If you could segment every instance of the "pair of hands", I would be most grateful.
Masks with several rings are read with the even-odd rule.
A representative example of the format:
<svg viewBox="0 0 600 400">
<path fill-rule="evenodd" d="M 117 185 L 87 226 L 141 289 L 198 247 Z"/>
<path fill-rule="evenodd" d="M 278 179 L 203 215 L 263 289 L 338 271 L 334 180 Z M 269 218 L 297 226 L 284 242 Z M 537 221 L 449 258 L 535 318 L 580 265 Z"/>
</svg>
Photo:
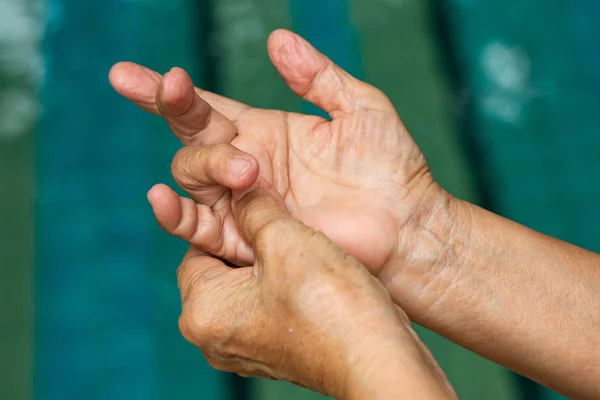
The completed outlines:
<svg viewBox="0 0 600 400">
<path fill-rule="evenodd" d="M 383 286 L 373 276 L 383 275 L 388 266 L 409 258 L 415 249 L 408 236 L 410 224 L 421 224 L 447 195 L 433 180 L 422 154 L 406 130 L 389 100 L 378 90 L 349 76 L 298 36 L 286 31 L 275 31 L 268 40 L 268 53 L 276 69 L 294 92 L 329 113 L 333 120 L 279 111 L 255 109 L 226 98 L 194 88 L 186 72 L 176 68 L 163 76 L 132 63 L 118 63 L 110 72 L 110 81 L 117 91 L 143 109 L 162 116 L 185 146 L 176 156 L 172 166 L 174 179 L 193 199 L 181 198 L 165 185 L 157 185 L 148 194 L 158 223 L 168 232 L 192 244 L 179 269 L 178 280 L 183 303 L 180 327 L 185 337 L 200 348 L 213 367 L 241 374 L 287 380 L 339 398 L 369 398 L 386 393 L 385 397 L 412 394 L 452 397 L 452 391 L 429 353 L 416 336 L 405 313 L 394 305 Z M 222 259 L 241 267 L 232 269 Z"/>
</svg>

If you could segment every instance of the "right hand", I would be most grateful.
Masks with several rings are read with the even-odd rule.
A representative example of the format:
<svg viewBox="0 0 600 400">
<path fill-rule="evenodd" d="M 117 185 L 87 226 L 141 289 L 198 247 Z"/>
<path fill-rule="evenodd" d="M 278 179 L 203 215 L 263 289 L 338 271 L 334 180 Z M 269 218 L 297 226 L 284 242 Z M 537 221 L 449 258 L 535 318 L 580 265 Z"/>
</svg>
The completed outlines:
<svg viewBox="0 0 600 400">
<path fill-rule="evenodd" d="M 191 246 L 178 271 L 178 280 L 182 301 L 180 328 L 184 336 L 199 348 L 213 367 L 243 375 L 287 380 L 316 391 L 341 399 L 454 398 L 452 390 L 430 354 L 415 334 L 405 314 L 394 305 L 382 285 L 357 261 L 331 242 L 326 236 L 313 230 L 290 216 L 267 183 L 260 181 L 259 188 L 233 203 L 233 214 L 242 235 L 255 251 L 256 261 L 252 267 L 232 269 L 213 257 Z M 167 226 L 186 225 L 193 217 L 185 203 L 192 200 L 180 198 L 163 185 L 151 190 L 149 197 L 158 220 L 163 213 L 180 215 L 181 221 L 168 221 Z"/>
</svg>

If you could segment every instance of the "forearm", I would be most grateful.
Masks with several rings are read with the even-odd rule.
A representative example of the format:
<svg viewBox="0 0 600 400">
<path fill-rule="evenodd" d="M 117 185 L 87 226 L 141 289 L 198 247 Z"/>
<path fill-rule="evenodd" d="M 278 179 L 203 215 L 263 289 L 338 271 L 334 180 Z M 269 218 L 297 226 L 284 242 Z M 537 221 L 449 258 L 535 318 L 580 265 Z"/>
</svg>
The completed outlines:
<svg viewBox="0 0 600 400">
<path fill-rule="evenodd" d="M 484 356 L 569 396 L 586 398 L 600 396 L 600 260 L 600 256 L 543 235 L 472 205 L 444 195 L 444 200 L 427 215 L 421 216 L 401 240 L 417 243 L 408 253 L 399 253 L 397 259 L 389 264 L 380 276 L 393 298 L 415 321 Z"/>
</svg>

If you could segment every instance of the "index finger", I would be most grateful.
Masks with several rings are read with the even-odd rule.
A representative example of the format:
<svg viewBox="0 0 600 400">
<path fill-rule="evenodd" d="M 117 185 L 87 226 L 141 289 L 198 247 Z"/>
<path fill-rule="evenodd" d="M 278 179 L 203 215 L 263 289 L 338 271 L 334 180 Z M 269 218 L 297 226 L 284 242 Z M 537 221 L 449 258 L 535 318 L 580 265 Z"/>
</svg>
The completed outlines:
<svg viewBox="0 0 600 400">
<path fill-rule="evenodd" d="M 109 80 L 116 91 L 146 111 L 163 116 L 175 135 L 186 145 L 228 143 L 237 135 L 237 128 L 232 121 L 250 107 L 226 98 L 194 87 L 190 78 L 186 72 L 179 68 L 174 68 L 164 76 L 139 65 L 131 63 L 119 63 L 112 68 L 109 74 Z"/>
<path fill-rule="evenodd" d="M 129 62 L 121 62 L 114 65 L 111 69 L 109 75 L 109 80 L 116 91 L 133 102 L 140 107 L 149 112 L 160 115 L 160 112 L 155 103 L 155 96 L 158 88 L 163 79 L 162 75 L 154 71 L 135 63 Z M 234 120 L 242 113 L 249 109 L 249 106 L 240 102 L 199 88 L 195 88 L 195 92 L 213 108 L 218 112 L 230 120 Z"/>
<path fill-rule="evenodd" d="M 223 262 L 198 249 L 191 245 L 177 270 L 177 283 L 180 291 L 182 304 L 189 298 L 202 289 L 203 284 L 215 277 L 231 271 L 231 268 L 226 266 Z"/>
</svg>

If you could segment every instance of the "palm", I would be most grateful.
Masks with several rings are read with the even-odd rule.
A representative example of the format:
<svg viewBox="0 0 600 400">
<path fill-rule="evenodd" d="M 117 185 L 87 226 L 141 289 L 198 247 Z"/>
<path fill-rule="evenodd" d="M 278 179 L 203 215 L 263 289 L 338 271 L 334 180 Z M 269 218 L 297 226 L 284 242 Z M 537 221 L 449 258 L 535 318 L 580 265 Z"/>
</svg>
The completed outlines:
<svg viewBox="0 0 600 400">
<path fill-rule="evenodd" d="M 418 205 L 424 192 L 432 183 L 424 157 L 404 128 L 388 98 L 374 88 L 349 76 L 300 38 L 288 32 L 278 31 L 270 37 L 268 47 L 271 60 L 283 79 L 294 92 L 326 111 L 332 116 L 331 122 L 319 117 L 252 108 L 223 97 L 194 88 L 188 76 L 181 70 L 173 70 L 164 78 L 153 72 L 131 64 L 117 66 L 111 73 L 111 82 L 118 91 L 144 109 L 165 117 L 173 132 L 188 146 L 231 145 L 258 160 L 260 182 L 270 187 L 278 194 L 294 217 L 325 234 L 375 272 L 384 265 L 397 243 L 399 234 Z M 173 172 L 177 181 L 199 205 L 173 198 L 174 194 L 160 193 L 158 197 L 171 197 L 163 211 L 153 208 L 158 220 L 163 226 L 171 224 L 167 231 L 184 238 L 203 250 L 238 264 L 251 263 L 253 255 L 237 229 L 232 213 L 232 193 L 252 185 L 256 178 L 244 185 L 233 187 L 207 178 L 206 170 L 210 170 L 211 163 L 199 164 L 195 155 L 188 156 L 188 161 L 173 164 L 188 170 Z M 193 207 L 197 209 L 187 217 L 185 212 Z M 202 175 L 202 180 L 183 179 Z M 198 233 L 200 225 L 205 225 L 204 232 Z"/>
<path fill-rule="evenodd" d="M 260 176 L 274 188 L 284 201 L 291 214 L 306 224 L 324 233 L 373 270 L 382 266 L 395 245 L 398 233 L 416 206 L 419 195 L 412 195 L 412 179 L 427 171 L 425 160 L 396 117 L 376 111 L 364 111 L 328 121 L 318 117 L 251 108 L 236 120 L 238 135 L 231 143 L 236 147 L 254 156 L 260 164 Z"/>
</svg>

